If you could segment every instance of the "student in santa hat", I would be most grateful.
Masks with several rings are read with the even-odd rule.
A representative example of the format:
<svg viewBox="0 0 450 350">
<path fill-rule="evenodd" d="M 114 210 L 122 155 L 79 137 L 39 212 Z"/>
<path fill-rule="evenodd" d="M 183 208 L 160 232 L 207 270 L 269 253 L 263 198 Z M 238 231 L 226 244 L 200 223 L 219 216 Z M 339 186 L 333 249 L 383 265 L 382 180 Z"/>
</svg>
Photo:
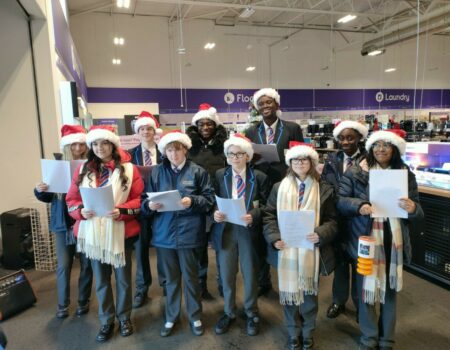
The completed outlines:
<svg viewBox="0 0 450 350">
<path fill-rule="evenodd" d="M 352 166 L 359 163 L 365 156 L 364 141 L 368 134 L 368 127 L 361 123 L 356 121 L 343 121 L 336 125 L 333 131 L 333 135 L 339 146 L 339 151 L 329 155 L 325 163 L 321 177 L 335 187 L 336 194 L 339 188 L 340 181 L 344 173 Z M 333 279 L 333 300 L 327 311 L 327 318 L 335 318 L 345 311 L 345 305 L 349 297 L 351 284 L 351 296 L 356 309 L 358 309 L 358 296 L 356 292 L 356 266 L 351 264 L 351 259 L 347 251 L 348 231 L 347 222 L 343 217 L 339 217 L 338 222 L 339 232 L 334 243 L 336 255 L 336 266 Z M 352 272 L 350 280 L 350 271 Z"/>
<path fill-rule="evenodd" d="M 159 123 L 153 115 L 146 111 L 142 111 L 134 124 L 134 130 L 140 140 L 140 144 L 135 147 L 128 150 L 131 156 L 131 162 L 136 165 L 149 167 L 157 165 L 161 162 L 161 155 L 154 140 L 155 135 L 161 135 L 162 131 L 159 127 Z M 141 228 L 141 232 L 138 239 L 135 244 L 136 270 L 135 295 L 133 301 L 133 307 L 138 308 L 144 305 L 148 297 L 147 293 L 152 281 L 149 257 L 149 248 L 151 237 L 151 228 L 147 218 L 140 217 Z M 158 276 L 160 281 L 160 285 L 163 285 L 163 278 L 160 272 L 160 268 L 158 268 Z"/>
<path fill-rule="evenodd" d="M 188 151 L 192 146 L 190 138 L 177 130 L 163 135 L 157 147 L 165 157 L 163 161 L 153 169 L 150 177 L 146 182 L 146 189 L 142 197 L 142 212 L 151 217 L 153 233 L 152 244 L 157 249 L 159 262 L 166 280 L 165 317 L 165 322 L 160 332 L 161 337 L 167 337 L 172 333 L 174 326 L 179 319 L 181 308 L 181 285 L 183 280 L 183 285 L 186 307 L 192 332 L 198 336 L 203 334 L 201 295 L 198 280 L 198 261 L 197 250 L 205 245 L 207 240 L 205 229 L 206 216 L 212 209 L 214 202 L 214 191 L 207 172 L 201 167 L 186 158 Z M 182 196 L 181 204 L 185 210 L 173 211 L 157 211 L 163 207 L 161 203 L 151 201 L 147 196 L 147 192 L 161 192 L 178 190 Z"/>
<path fill-rule="evenodd" d="M 403 130 L 375 131 L 368 139 L 366 143 L 367 156 L 364 160 L 349 169 L 342 177 L 339 189 L 339 197 L 337 206 L 340 214 L 348 218 L 350 231 L 348 250 L 355 265 L 358 257 L 358 242 L 360 236 L 372 236 L 376 239 L 375 255 L 373 262 L 372 275 L 366 276 L 357 273 L 357 290 L 359 297 L 359 324 L 361 332 L 360 349 L 392 349 L 394 345 L 396 314 L 396 295 L 402 288 L 402 274 L 403 262 L 409 263 L 411 259 L 411 245 L 408 228 L 409 224 L 416 224 L 423 220 L 423 212 L 419 202 L 419 196 L 415 176 L 404 163 L 401 157 L 404 153 L 406 148 L 406 141 L 399 135 Z M 399 198 L 398 205 L 407 211 L 408 219 L 390 218 L 370 218 L 373 211 L 369 196 L 369 171 L 372 169 L 382 170 L 387 169 L 404 169 L 408 171 L 408 198 Z M 376 306 L 380 302 L 379 318 L 377 315 Z"/>
<path fill-rule="evenodd" d="M 244 307 L 247 318 L 246 325 L 246 333 L 251 336 L 258 334 L 260 322 L 257 301 L 257 283 L 258 257 L 254 245 L 255 240 L 262 235 L 262 210 L 270 190 L 268 177 L 263 173 L 249 166 L 253 156 L 253 149 L 250 140 L 240 134 L 235 134 L 224 143 L 224 150 L 229 166 L 216 171 L 215 192 L 219 197 L 237 199 L 243 197 L 247 213 L 242 219 L 246 226 L 233 224 L 226 222 L 226 214 L 216 210 L 214 214 L 214 224 L 212 230 L 212 239 L 219 258 L 220 273 L 223 285 L 224 301 L 224 313 L 215 326 L 215 334 L 223 334 L 227 332 L 230 326 L 235 320 L 237 315 L 236 296 L 236 279 L 239 265 L 243 277 L 244 285 Z"/>
<path fill-rule="evenodd" d="M 319 158 L 317 152 L 311 147 L 307 145 L 295 145 L 287 151 L 285 159 L 288 167 L 287 174 L 281 182 L 274 185 L 271 192 L 265 208 L 263 220 L 264 224 L 264 235 L 269 245 L 269 259 L 273 265 L 277 267 L 280 299 L 283 309 L 288 332 L 287 349 L 312 349 L 314 345 L 313 336 L 318 309 L 318 290 L 319 274 L 328 275 L 333 271 L 335 262 L 332 243 L 337 233 L 337 227 L 334 188 L 329 184 L 321 179 L 316 169 Z M 311 210 L 315 212 L 315 230 L 306 236 L 307 240 L 314 244 L 314 249 L 310 249 L 290 247 L 281 238 L 278 219 L 280 211 L 295 211 L 298 210 Z"/>
<path fill-rule="evenodd" d="M 76 173 L 66 198 L 70 215 L 76 220 L 75 233 L 78 238 L 78 250 L 86 254 L 91 260 L 96 282 L 96 291 L 99 307 L 99 316 L 101 327 L 95 339 L 99 342 L 105 342 L 111 337 L 114 331 L 114 320 L 116 316 L 119 321 L 119 328 L 121 336 L 129 336 L 134 332 L 131 321 L 132 299 L 131 273 L 132 269 L 132 262 L 131 257 L 133 245 L 139 235 L 140 229 L 138 218 L 141 203 L 140 199 L 144 186 L 140 173 L 136 166 L 131 163 L 129 154 L 120 148 L 120 141 L 112 126 L 91 126 L 86 139 L 89 149 L 86 163 L 81 166 Z M 95 210 L 84 209 L 79 187 L 103 187 L 111 185 L 114 198 L 115 209 L 103 217 L 96 216 Z M 112 270 L 115 275 L 116 303 L 114 303 L 111 280 Z"/>
<path fill-rule="evenodd" d="M 56 276 L 57 278 L 57 285 L 58 305 L 56 315 L 57 318 L 65 318 L 69 316 L 70 293 L 70 277 L 73 263 L 76 252 L 76 240 L 73 233 L 73 226 L 75 222 L 68 213 L 67 206 L 65 200 L 66 194 L 48 192 L 49 185 L 41 182 L 35 186 L 34 192 L 37 199 L 43 202 L 51 203 L 50 230 L 55 234 L 57 262 Z M 85 159 L 88 148 L 86 144 L 86 132 L 81 125 L 63 125 L 61 129 L 61 137 L 60 146 L 63 155 L 62 160 L 78 160 Z M 75 313 L 79 317 L 85 314 L 89 311 L 89 302 L 92 286 L 92 269 L 89 261 L 84 254 L 79 253 L 80 265 L 80 273 L 78 281 L 78 305 Z"/>
<path fill-rule="evenodd" d="M 188 153 L 188 158 L 205 169 L 208 172 L 213 185 L 215 180 L 215 174 L 217 170 L 223 168 L 226 164 L 226 159 L 223 152 L 224 143 L 227 138 L 227 132 L 225 128 L 221 123 L 219 117 L 215 108 L 206 103 L 202 103 L 199 107 L 199 111 L 194 115 L 191 126 L 187 128 L 186 133 L 191 138 L 192 146 Z M 208 300 L 213 299 L 207 288 L 208 254 L 208 246 L 206 242 L 205 246 L 199 249 L 199 277 L 203 299 Z M 217 278 L 219 293 L 223 295 L 220 276 Z M 208 217 L 206 225 L 206 230 L 209 237 L 211 222 Z M 219 264 L 217 258 L 215 263 Z"/>
</svg>

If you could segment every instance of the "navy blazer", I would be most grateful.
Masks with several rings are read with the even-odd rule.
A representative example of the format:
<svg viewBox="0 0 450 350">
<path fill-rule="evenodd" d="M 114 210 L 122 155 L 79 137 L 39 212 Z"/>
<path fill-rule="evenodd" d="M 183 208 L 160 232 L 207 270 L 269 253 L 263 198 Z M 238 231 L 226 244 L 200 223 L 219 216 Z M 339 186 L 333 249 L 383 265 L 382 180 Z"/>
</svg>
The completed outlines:
<svg viewBox="0 0 450 350">
<path fill-rule="evenodd" d="M 128 154 L 129 152 L 131 156 L 131 162 L 136 165 L 143 166 L 143 157 L 141 144 L 140 144 L 135 147 L 128 150 Z M 160 164 L 162 160 L 162 156 L 158 149 L 157 145 L 156 144 L 157 156 L 156 154 L 157 164 L 159 164 Z M 155 165 L 157 165 L 156 164 L 152 164 Z"/>
<path fill-rule="evenodd" d="M 262 212 L 264 208 L 270 191 L 269 180 L 265 174 L 247 165 L 246 171 L 245 188 L 245 202 L 247 213 L 252 214 L 253 221 L 252 225 L 246 228 L 238 226 L 252 235 L 252 239 L 258 238 L 256 237 L 262 234 Z M 233 174 L 232 167 L 228 165 L 228 167 L 220 169 L 216 172 L 215 191 L 218 196 L 224 198 L 232 198 L 232 180 Z M 222 248 L 222 243 L 223 233 L 226 225 L 232 225 L 228 223 L 225 222 L 221 223 L 214 223 L 212 229 L 212 239 L 215 250 Z M 257 208 L 253 207 L 256 200 L 260 203 Z"/>
<path fill-rule="evenodd" d="M 255 166 L 255 168 L 268 175 L 272 184 L 281 181 L 285 176 L 287 168 L 285 161 L 285 149 L 289 149 L 289 141 L 297 141 L 302 142 L 304 141 L 301 129 L 297 123 L 278 119 L 278 121 L 274 136 L 274 143 L 276 144 L 280 162 L 275 162 L 270 164 L 266 162 Z M 250 126 L 245 133 L 246 137 L 250 139 L 253 143 L 260 144 L 267 144 L 264 124 L 262 120 L 258 124 Z"/>
</svg>

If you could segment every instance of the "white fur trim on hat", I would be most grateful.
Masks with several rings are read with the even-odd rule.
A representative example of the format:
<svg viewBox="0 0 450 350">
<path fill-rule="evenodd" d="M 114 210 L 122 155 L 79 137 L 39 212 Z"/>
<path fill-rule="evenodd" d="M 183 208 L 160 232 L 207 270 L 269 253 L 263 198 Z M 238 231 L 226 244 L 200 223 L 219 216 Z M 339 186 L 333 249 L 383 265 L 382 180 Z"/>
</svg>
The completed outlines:
<svg viewBox="0 0 450 350">
<path fill-rule="evenodd" d="M 73 134 L 70 134 L 66 136 L 63 136 L 60 141 L 60 145 L 61 151 L 66 145 L 70 145 L 74 143 L 86 143 L 86 133 L 77 133 Z"/>
<path fill-rule="evenodd" d="M 224 146 L 224 152 L 225 156 L 227 156 L 228 150 L 228 148 L 232 146 L 236 146 L 241 148 L 243 152 L 245 152 L 248 156 L 249 157 L 248 162 L 252 160 L 254 152 L 251 142 L 248 141 L 242 137 L 231 136 L 228 140 L 225 141 Z"/>
<path fill-rule="evenodd" d="M 366 150 L 369 152 L 372 146 L 375 142 L 380 141 L 388 142 L 397 147 L 397 148 L 402 156 L 405 152 L 406 148 L 406 141 L 401 137 L 392 132 L 388 131 L 377 131 L 373 133 L 372 133 L 366 142 Z"/>
<path fill-rule="evenodd" d="M 279 106 L 280 104 L 280 96 L 276 90 L 271 88 L 264 88 L 255 92 L 253 96 L 253 103 L 256 108 L 257 106 L 258 100 L 263 96 L 267 96 L 272 98 L 276 101 Z"/>
<path fill-rule="evenodd" d="M 134 124 L 134 130 L 136 134 L 138 134 L 139 128 L 143 126 L 148 126 L 152 127 L 155 131 L 155 134 L 160 135 L 163 133 L 163 130 L 158 127 L 155 122 L 155 120 L 150 117 L 139 117 Z"/>
<path fill-rule="evenodd" d="M 158 144 L 158 149 L 160 153 L 165 155 L 165 149 L 168 144 L 177 141 L 181 143 L 188 149 L 192 148 L 192 144 L 191 140 L 188 135 L 185 134 L 180 132 L 170 132 L 161 137 L 161 138 Z"/>
<path fill-rule="evenodd" d="M 92 148 L 92 142 L 96 141 L 101 139 L 109 141 L 115 145 L 116 147 L 120 147 L 120 137 L 111 131 L 105 129 L 97 128 L 89 131 L 86 137 L 86 142 L 89 147 Z"/>
<path fill-rule="evenodd" d="M 357 131 L 361 136 L 362 134 L 362 140 L 366 139 L 368 134 L 368 130 L 367 126 L 359 122 L 353 121 L 347 121 L 349 120 L 341 122 L 334 128 L 333 133 L 334 138 L 338 141 L 339 136 L 341 132 L 345 129 L 353 129 Z"/>
<path fill-rule="evenodd" d="M 314 167 L 316 167 L 319 163 L 319 156 L 317 152 L 311 147 L 309 146 L 299 145 L 291 148 L 287 151 L 285 157 L 286 165 L 289 166 L 292 159 L 300 157 L 308 157 L 310 158 L 312 162 Z"/>
<path fill-rule="evenodd" d="M 207 119 L 211 120 L 215 122 L 216 126 L 221 124 L 216 108 L 212 107 L 208 108 L 210 109 L 204 110 L 199 110 L 194 116 L 192 120 L 192 125 L 196 125 L 197 121 L 201 120 L 202 119 Z"/>
</svg>

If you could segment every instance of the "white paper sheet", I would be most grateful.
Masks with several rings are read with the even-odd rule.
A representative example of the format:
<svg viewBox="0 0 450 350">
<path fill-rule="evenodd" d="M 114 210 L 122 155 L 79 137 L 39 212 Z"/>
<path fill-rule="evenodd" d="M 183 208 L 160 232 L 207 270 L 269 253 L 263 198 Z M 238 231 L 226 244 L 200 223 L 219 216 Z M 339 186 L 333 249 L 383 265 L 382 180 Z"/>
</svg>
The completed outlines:
<svg viewBox="0 0 450 350">
<path fill-rule="evenodd" d="M 41 159 L 42 181 L 49 186 L 48 192 L 61 193 L 67 193 L 71 183 L 70 162 L 66 161 L 56 160 Z"/>
<path fill-rule="evenodd" d="M 278 162 L 280 161 L 276 145 L 274 144 L 258 144 L 252 143 L 252 145 L 254 152 L 261 155 L 261 159 L 256 163 L 258 164 L 264 162 Z"/>
<path fill-rule="evenodd" d="M 302 210 L 298 211 L 279 211 L 278 222 L 281 235 L 281 239 L 290 247 L 302 248 L 312 250 L 314 249 L 314 244 L 306 238 L 306 235 L 314 232 L 315 214 L 314 210 Z"/>
<path fill-rule="evenodd" d="M 100 216 L 98 217 L 106 216 L 107 213 L 113 211 L 115 207 L 114 204 L 114 200 L 113 196 L 112 185 L 107 185 L 107 186 L 95 188 L 85 187 L 80 187 L 80 192 L 82 199 L 84 207 L 89 210 L 93 210 L 95 212 L 95 216 Z"/>
<path fill-rule="evenodd" d="M 223 198 L 216 196 L 216 201 L 219 211 L 225 213 L 226 217 L 225 221 L 242 226 L 246 226 L 246 223 L 240 218 L 247 214 L 245 206 L 245 202 L 243 197 L 237 199 L 233 199 Z"/>
<path fill-rule="evenodd" d="M 147 193 L 148 198 L 153 202 L 162 204 L 162 208 L 157 211 L 159 212 L 174 211 L 185 210 L 181 203 L 181 196 L 179 190 L 171 190 L 173 191 L 157 192 Z"/>
<path fill-rule="evenodd" d="M 408 175 L 406 169 L 396 170 L 388 170 L 370 170 L 369 176 L 370 198 L 370 202 L 374 211 L 371 217 L 386 217 L 407 218 L 408 216 L 407 211 L 399 207 L 399 198 L 408 197 Z"/>
</svg>

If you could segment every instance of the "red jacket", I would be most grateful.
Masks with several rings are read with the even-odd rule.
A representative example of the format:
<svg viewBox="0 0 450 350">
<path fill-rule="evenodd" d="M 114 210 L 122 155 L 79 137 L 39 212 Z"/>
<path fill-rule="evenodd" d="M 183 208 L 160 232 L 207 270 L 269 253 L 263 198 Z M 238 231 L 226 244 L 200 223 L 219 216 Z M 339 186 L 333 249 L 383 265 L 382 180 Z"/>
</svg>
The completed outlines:
<svg viewBox="0 0 450 350">
<path fill-rule="evenodd" d="M 115 220 L 121 220 L 125 222 L 125 237 L 128 238 L 133 237 L 138 235 L 140 231 L 140 225 L 137 216 L 139 214 L 141 203 L 141 194 L 144 189 L 144 184 L 137 166 L 133 165 L 133 178 L 131 183 L 131 187 L 127 201 L 116 207 L 120 210 L 120 216 Z M 80 221 L 85 219 L 81 214 L 81 209 L 83 208 L 83 204 L 78 185 L 76 185 L 80 171 L 80 166 L 75 172 L 70 188 L 66 196 L 66 200 L 70 216 L 76 220 L 74 227 L 74 235 L 77 237 Z M 122 163 L 129 162 L 131 158 L 129 154 L 125 152 L 120 152 L 122 160 L 121 161 Z"/>
</svg>

